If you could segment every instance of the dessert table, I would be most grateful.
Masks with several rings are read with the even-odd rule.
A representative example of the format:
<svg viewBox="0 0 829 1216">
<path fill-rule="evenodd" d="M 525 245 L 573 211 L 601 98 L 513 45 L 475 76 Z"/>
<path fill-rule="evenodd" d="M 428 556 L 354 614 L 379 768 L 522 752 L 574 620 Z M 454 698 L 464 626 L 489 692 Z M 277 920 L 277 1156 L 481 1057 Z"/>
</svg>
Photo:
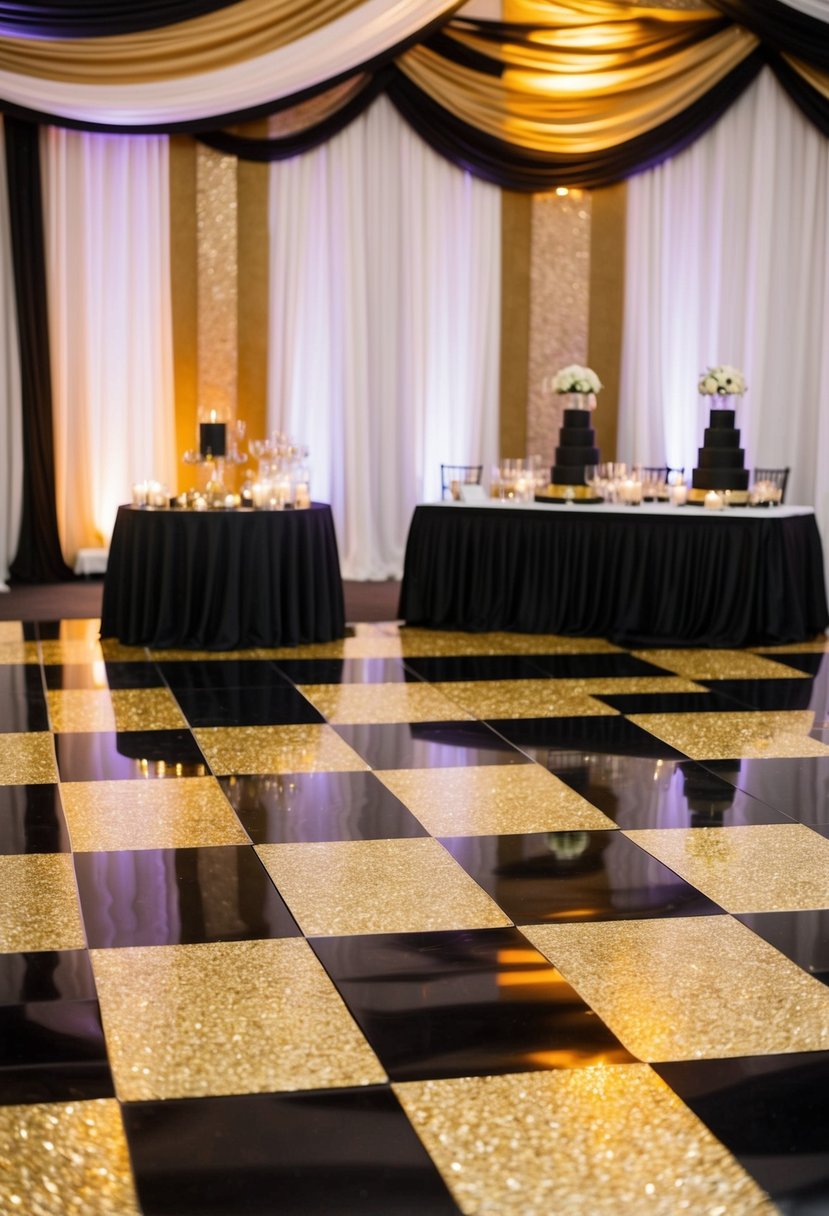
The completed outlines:
<svg viewBox="0 0 829 1216">
<path fill-rule="evenodd" d="M 345 630 L 344 602 L 335 531 L 329 505 L 314 504 L 308 509 L 279 511 L 242 509 L 201 511 L 123 506 L 118 510 L 104 583 L 101 628 L 101 637 L 117 637 L 123 644 L 218 650 L 295 645 L 341 638 Z"/>
<path fill-rule="evenodd" d="M 416 507 L 407 542 L 399 615 L 410 625 L 479 631 L 495 630 L 607 637 L 623 645 L 663 644 L 728 647 L 796 642 L 815 637 L 829 626 L 821 541 L 812 507 L 714 510 L 658 504 L 640 506 L 519 504 L 492 502 L 470 505 L 452 502 Z"/>
</svg>

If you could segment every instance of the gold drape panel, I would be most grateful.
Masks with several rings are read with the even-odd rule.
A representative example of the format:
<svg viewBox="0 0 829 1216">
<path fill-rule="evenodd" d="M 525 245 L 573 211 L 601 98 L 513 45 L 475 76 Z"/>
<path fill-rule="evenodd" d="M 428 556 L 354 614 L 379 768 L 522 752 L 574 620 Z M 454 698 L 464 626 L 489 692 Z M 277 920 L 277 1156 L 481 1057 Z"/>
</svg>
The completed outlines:
<svg viewBox="0 0 829 1216">
<path fill-rule="evenodd" d="M 829 73 L 812 66 L 799 59 L 784 53 L 781 58 L 794 70 L 813 88 L 823 97 L 829 100 Z"/>
<path fill-rule="evenodd" d="M 310 34 L 362 5 L 360 0 L 241 0 L 235 4 L 184 22 L 131 34 L 66 40 L 37 40 L 9 37 L 0 37 L 0 70 L 58 81 L 99 85 L 150 82 L 216 70 L 271 52 Z"/>
</svg>

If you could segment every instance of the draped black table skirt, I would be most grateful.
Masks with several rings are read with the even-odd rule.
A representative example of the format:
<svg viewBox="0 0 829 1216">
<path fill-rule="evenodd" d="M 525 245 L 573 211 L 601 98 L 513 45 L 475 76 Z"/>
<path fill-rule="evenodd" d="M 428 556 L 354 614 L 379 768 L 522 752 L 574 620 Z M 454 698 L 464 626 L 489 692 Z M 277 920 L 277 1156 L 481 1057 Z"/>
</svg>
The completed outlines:
<svg viewBox="0 0 829 1216">
<path fill-rule="evenodd" d="M 626 645 L 664 644 L 729 647 L 796 642 L 815 637 L 829 625 L 821 541 L 813 512 L 805 507 L 713 513 L 695 508 L 533 507 L 441 505 L 416 507 L 409 531 L 399 614 L 410 625 L 479 631 L 495 630 L 605 637 Z"/>
<path fill-rule="evenodd" d="M 101 637 L 115 637 L 125 644 L 221 650 L 255 647 L 287 646 L 342 638 L 345 628 L 343 592 L 333 520 L 328 505 L 313 504 L 310 509 L 281 511 L 224 511 L 150 510 L 125 506 L 119 508 L 111 543 L 103 595 Z"/>
</svg>

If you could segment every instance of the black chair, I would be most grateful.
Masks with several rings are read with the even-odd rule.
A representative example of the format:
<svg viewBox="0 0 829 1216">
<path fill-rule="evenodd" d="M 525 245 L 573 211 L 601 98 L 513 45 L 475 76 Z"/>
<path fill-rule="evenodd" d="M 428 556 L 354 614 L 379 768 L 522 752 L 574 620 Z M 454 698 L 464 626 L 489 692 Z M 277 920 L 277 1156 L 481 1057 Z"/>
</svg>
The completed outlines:
<svg viewBox="0 0 829 1216">
<path fill-rule="evenodd" d="M 783 468 L 755 468 L 753 471 L 753 484 L 763 481 L 771 482 L 775 486 L 780 489 L 781 493 L 780 502 L 783 503 L 790 471 L 789 467 Z"/>
<path fill-rule="evenodd" d="M 481 484 L 482 479 L 483 465 L 455 465 L 441 464 L 441 487 L 442 499 L 447 499 L 447 491 L 449 497 L 456 500 L 460 498 L 460 492 L 459 488 L 461 484 Z"/>
</svg>

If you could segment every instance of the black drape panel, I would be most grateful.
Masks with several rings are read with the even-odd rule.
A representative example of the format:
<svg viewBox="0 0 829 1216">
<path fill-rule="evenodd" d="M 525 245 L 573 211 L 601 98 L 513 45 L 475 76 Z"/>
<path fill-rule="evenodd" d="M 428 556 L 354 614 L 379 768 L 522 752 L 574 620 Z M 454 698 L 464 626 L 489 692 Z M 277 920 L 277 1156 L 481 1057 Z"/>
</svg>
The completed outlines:
<svg viewBox="0 0 829 1216">
<path fill-rule="evenodd" d="M 51 381 L 46 292 L 46 278 L 38 134 L 36 125 L 5 117 L 5 136 L 12 254 L 20 353 L 23 422 L 23 505 L 17 552 L 9 570 L 12 583 L 49 583 L 74 577 L 62 556 L 57 528 Z"/>
<path fill-rule="evenodd" d="M 20 0 L 0 3 L 0 33 L 16 36 L 46 38 L 95 37 L 130 33 L 162 27 L 228 7 L 235 0 L 48 0 Z"/>
<path fill-rule="evenodd" d="M 780 56 L 772 56 L 769 63 L 779 82 L 807 119 L 825 136 L 829 137 L 829 98 L 825 97 L 814 88 Z"/>
</svg>

